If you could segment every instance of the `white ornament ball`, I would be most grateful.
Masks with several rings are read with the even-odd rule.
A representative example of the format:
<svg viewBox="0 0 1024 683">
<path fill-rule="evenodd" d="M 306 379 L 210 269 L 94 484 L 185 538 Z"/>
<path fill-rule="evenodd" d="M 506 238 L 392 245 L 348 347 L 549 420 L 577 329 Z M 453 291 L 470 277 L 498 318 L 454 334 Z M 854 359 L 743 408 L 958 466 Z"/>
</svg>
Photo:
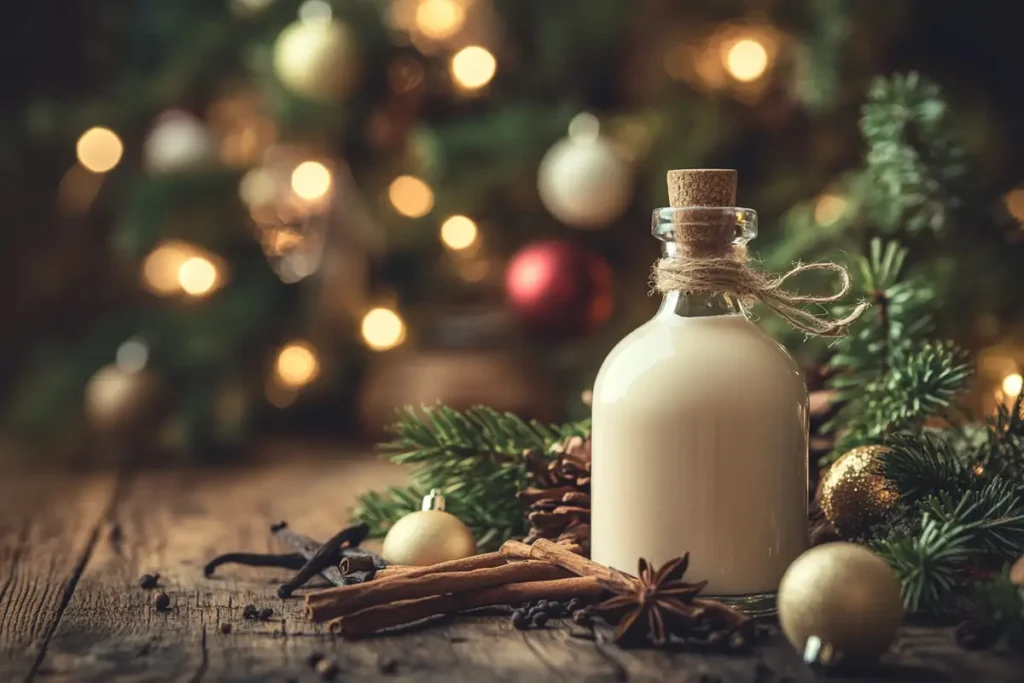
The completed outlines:
<svg viewBox="0 0 1024 683">
<path fill-rule="evenodd" d="M 290 90 L 302 96 L 317 100 L 328 100 L 340 98 L 349 93 L 355 85 L 360 75 L 360 57 L 356 36 L 349 27 L 337 20 L 316 20 L 296 21 L 285 28 L 275 42 L 273 60 L 275 72 L 282 83 Z"/>
<path fill-rule="evenodd" d="M 780 624 L 787 638 L 795 648 L 806 656 L 809 638 L 816 637 L 820 641 L 823 664 L 840 659 L 872 659 L 888 650 L 904 617 L 899 581 L 890 566 L 881 558 L 864 547 L 853 543 L 838 542 L 818 546 L 803 553 L 791 564 L 782 578 L 778 592 L 778 611 Z"/>
<path fill-rule="evenodd" d="M 425 566 L 476 555 L 476 544 L 471 532 L 462 521 L 450 513 L 440 510 L 421 510 L 406 515 L 393 524 L 383 542 L 382 555 L 390 564 Z"/>
<path fill-rule="evenodd" d="M 606 226 L 621 216 L 628 207 L 633 197 L 633 172 L 631 166 L 618 155 L 607 140 L 600 137 L 575 136 L 565 138 L 555 143 L 545 155 L 540 165 L 538 175 L 538 187 L 541 200 L 550 213 L 563 223 L 580 228 L 598 228 Z"/>
<path fill-rule="evenodd" d="M 145 170 L 156 173 L 169 173 L 187 171 L 212 165 L 216 162 L 216 146 L 211 131 L 205 122 L 184 111 L 171 110 L 158 117 L 143 146 L 143 159 Z"/>
</svg>

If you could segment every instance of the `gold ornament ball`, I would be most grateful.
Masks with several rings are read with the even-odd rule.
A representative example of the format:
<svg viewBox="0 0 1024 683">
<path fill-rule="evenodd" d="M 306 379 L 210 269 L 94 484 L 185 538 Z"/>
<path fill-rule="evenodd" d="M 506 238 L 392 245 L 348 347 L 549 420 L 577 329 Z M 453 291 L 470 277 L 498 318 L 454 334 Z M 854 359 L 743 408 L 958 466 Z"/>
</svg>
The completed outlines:
<svg viewBox="0 0 1024 683">
<path fill-rule="evenodd" d="M 275 72 L 282 83 L 293 92 L 313 100 L 329 100 L 341 98 L 349 93 L 358 81 L 361 62 L 357 40 L 351 29 L 339 21 L 323 20 L 296 21 L 283 30 L 275 42 L 273 60 Z"/>
<path fill-rule="evenodd" d="M 843 659 L 870 659 L 887 652 L 904 617 L 899 581 L 890 567 L 884 560 L 864 547 L 853 543 L 837 542 L 816 547 L 800 555 L 789 567 L 782 578 L 778 593 L 778 614 L 781 627 L 790 643 L 801 653 L 807 653 L 808 638 L 819 638 L 825 654 L 830 650 Z"/>
<path fill-rule="evenodd" d="M 425 566 L 476 555 L 476 543 L 468 527 L 455 516 L 445 511 L 428 509 L 411 513 L 398 520 L 387 533 L 383 543 L 382 555 L 389 563 L 401 565 Z"/>
<path fill-rule="evenodd" d="M 880 520 L 898 502 L 899 494 L 894 484 L 881 473 L 879 456 L 891 450 L 883 446 L 871 445 L 856 448 L 843 455 L 824 474 L 821 485 L 820 505 L 825 516 L 843 536 L 850 537 L 862 532 L 872 523 Z"/>
</svg>

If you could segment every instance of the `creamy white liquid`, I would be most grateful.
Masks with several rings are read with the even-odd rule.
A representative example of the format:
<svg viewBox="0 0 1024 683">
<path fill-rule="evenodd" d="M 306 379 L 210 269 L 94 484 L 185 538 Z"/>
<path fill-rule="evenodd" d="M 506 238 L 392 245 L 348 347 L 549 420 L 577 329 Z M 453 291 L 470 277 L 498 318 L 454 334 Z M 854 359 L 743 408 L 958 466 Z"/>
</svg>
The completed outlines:
<svg viewBox="0 0 1024 683">
<path fill-rule="evenodd" d="M 641 556 L 657 565 L 690 551 L 689 581 L 708 579 L 708 594 L 733 595 L 775 591 L 787 566 L 807 547 L 807 391 L 796 364 L 779 344 L 742 315 L 684 317 L 666 310 L 622 340 L 605 360 L 595 383 L 593 405 L 592 556 L 595 561 L 635 574 Z"/>
</svg>

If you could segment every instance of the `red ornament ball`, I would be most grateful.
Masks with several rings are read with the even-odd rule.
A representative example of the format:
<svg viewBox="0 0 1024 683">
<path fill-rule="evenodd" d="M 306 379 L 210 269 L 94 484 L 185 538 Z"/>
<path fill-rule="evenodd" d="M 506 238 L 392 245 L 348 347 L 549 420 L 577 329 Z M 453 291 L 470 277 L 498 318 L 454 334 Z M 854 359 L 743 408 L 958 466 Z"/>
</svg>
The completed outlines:
<svg viewBox="0 0 1024 683">
<path fill-rule="evenodd" d="M 557 240 L 545 240 L 528 245 L 513 255 L 508 264 L 505 277 L 506 294 L 511 306 L 528 328 L 549 337 L 563 338 L 585 334 L 604 324 L 612 313 L 612 283 L 611 268 L 603 258 L 589 250 L 569 241 Z"/>
</svg>

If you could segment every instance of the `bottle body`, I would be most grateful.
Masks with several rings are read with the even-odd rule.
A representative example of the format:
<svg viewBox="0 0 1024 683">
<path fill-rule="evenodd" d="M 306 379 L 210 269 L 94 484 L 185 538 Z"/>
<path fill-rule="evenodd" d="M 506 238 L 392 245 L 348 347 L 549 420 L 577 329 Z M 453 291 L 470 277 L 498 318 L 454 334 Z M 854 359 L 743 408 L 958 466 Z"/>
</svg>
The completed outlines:
<svg viewBox="0 0 1024 683">
<path fill-rule="evenodd" d="M 658 565 L 685 552 L 691 553 L 689 576 L 694 580 L 708 579 L 708 594 L 731 596 L 774 593 L 786 568 L 807 546 L 807 462 L 808 410 L 806 386 L 794 361 L 778 343 L 736 310 L 717 311 L 707 305 L 693 315 L 680 314 L 680 303 L 664 306 L 654 318 L 623 339 L 607 357 L 595 382 L 593 404 L 592 521 L 592 559 L 633 574 L 640 556 Z"/>
</svg>

